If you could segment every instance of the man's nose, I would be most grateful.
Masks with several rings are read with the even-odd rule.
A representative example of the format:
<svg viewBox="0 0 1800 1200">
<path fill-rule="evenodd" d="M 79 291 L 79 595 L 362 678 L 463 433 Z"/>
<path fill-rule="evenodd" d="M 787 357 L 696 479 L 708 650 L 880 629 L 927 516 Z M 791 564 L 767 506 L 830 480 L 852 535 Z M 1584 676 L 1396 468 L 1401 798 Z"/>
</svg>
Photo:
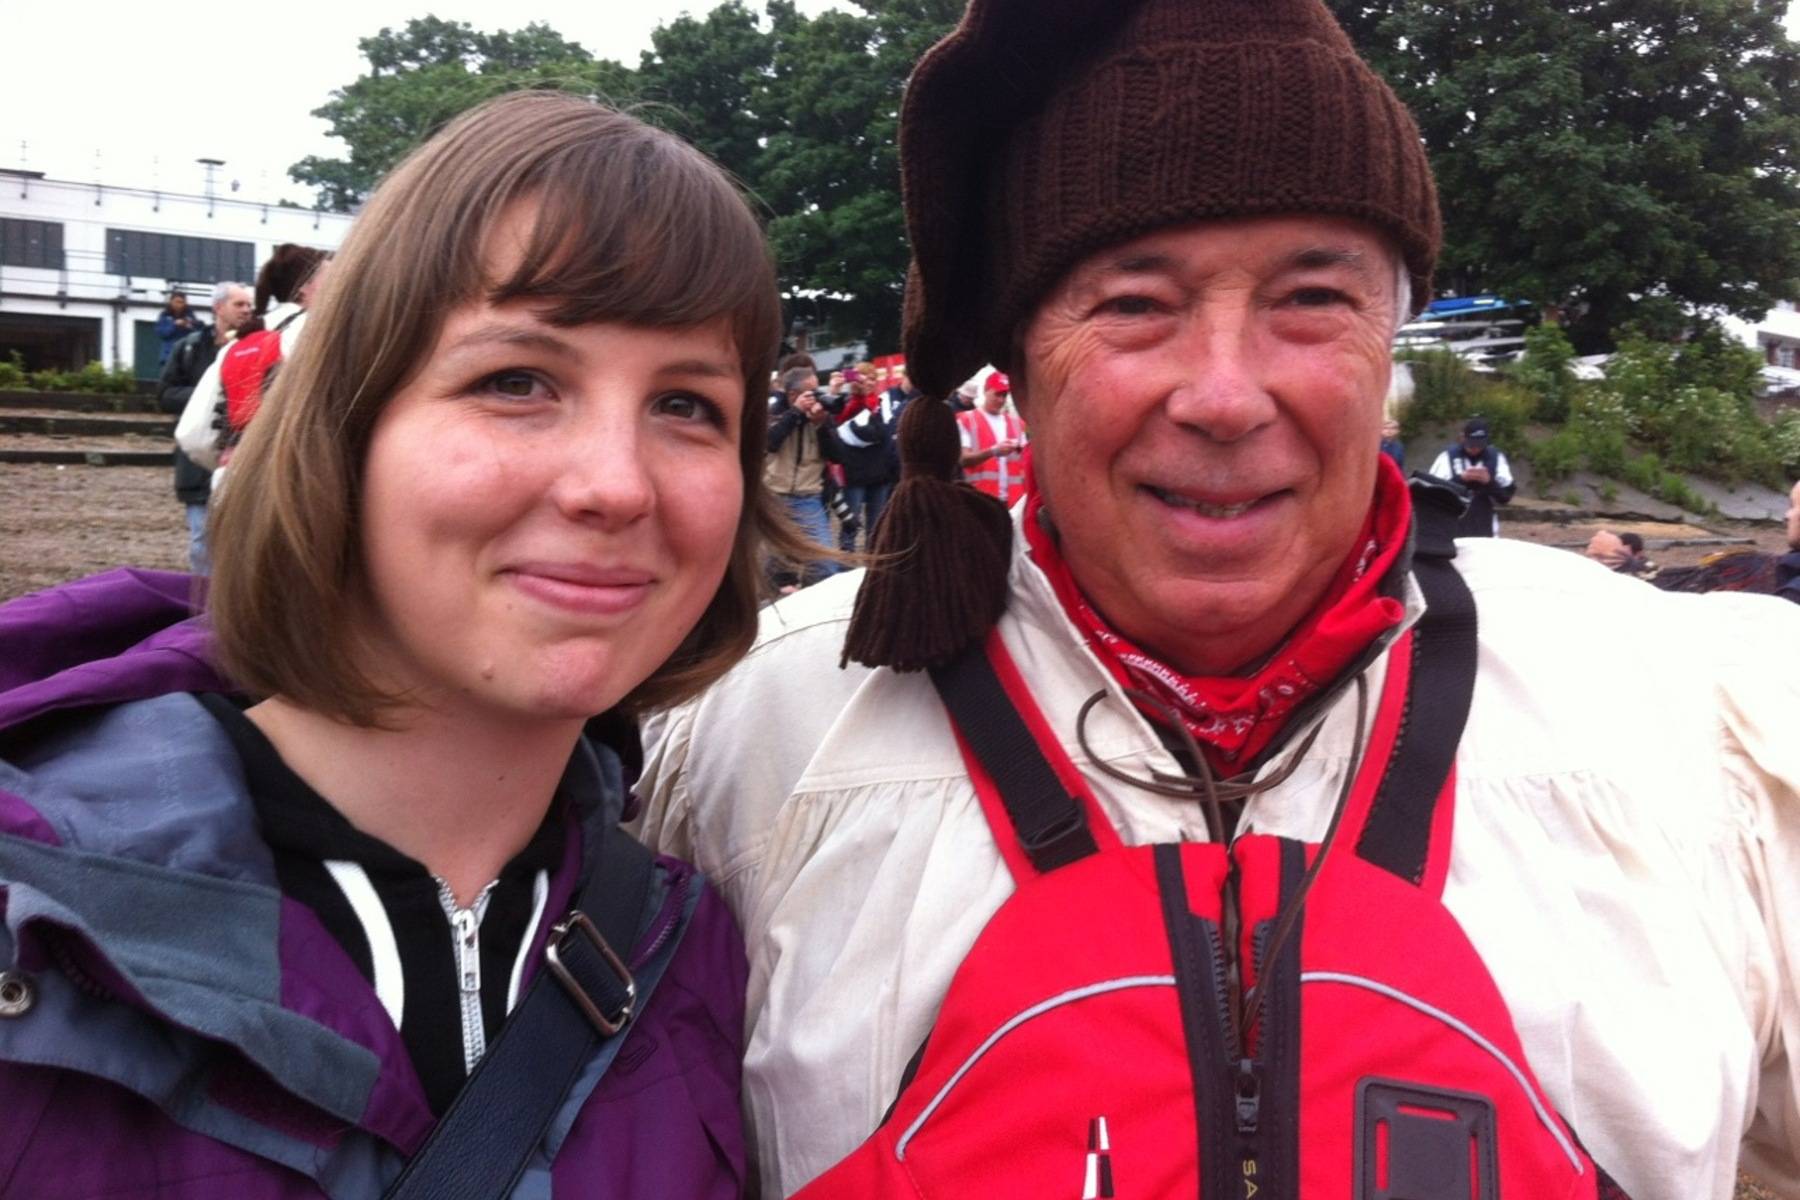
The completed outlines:
<svg viewBox="0 0 1800 1200">
<path fill-rule="evenodd" d="M 1277 407 L 1265 386 L 1251 335 L 1250 314 L 1244 310 L 1247 300 L 1201 310 L 1187 320 L 1173 350 L 1179 357 L 1179 383 L 1167 401 L 1167 415 L 1176 423 L 1196 430 L 1212 440 L 1226 443 L 1238 441 L 1273 421 Z"/>
</svg>

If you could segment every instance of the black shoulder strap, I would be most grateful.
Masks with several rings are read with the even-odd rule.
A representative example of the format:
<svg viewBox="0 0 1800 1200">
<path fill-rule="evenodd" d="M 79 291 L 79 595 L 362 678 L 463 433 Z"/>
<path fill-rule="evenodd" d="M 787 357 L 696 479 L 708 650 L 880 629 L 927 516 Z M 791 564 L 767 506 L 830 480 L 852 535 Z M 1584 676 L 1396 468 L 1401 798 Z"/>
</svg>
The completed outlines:
<svg viewBox="0 0 1800 1200">
<path fill-rule="evenodd" d="M 577 1078 L 598 1047 L 629 1025 L 637 990 L 624 961 L 646 919 L 654 866 L 652 854 L 620 828 L 604 837 L 593 871 L 570 913 L 553 931 L 546 963 L 420 1151 L 384 1195 L 384 1200 L 494 1200 L 509 1194 Z"/>
<path fill-rule="evenodd" d="M 994 784 L 1029 860 L 1038 871 L 1045 873 L 1098 851 L 1080 801 L 1065 789 L 999 679 L 981 641 L 975 641 L 946 666 L 930 668 L 930 676 L 956 728 Z"/>
<path fill-rule="evenodd" d="M 1415 884 L 1423 879 L 1429 851 L 1434 809 L 1451 768 L 1469 712 L 1477 666 L 1477 624 L 1474 598 L 1451 561 L 1456 555 L 1454 532 L 1468 501 L 1462 490 L 1432 477 L 1415 475 L 1411 483 L 1414 506 L 1413 573 L 1424 595 L 1426 610 L 1413 631 L 1411 683 L 1399 735 L 1355 849 L 1361 858 Z"/>
</svg>

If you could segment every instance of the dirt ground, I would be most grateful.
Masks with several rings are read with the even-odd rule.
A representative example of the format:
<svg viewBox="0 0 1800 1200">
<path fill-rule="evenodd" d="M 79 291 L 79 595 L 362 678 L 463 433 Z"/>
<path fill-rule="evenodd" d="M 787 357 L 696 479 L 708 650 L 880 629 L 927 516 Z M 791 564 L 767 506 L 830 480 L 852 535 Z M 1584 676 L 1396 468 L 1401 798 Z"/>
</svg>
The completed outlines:
<svg viewBox="0 0 1800 1200">
<path fill-rule="evenodd" d="M 0 601 L 118 565 L 131 565 L 177 570 L 186 568 L 186 532 L 184 510 L 173 494 L 172 468 L 90 467 L 0 463 L 0 595 Z"/>
</svg>

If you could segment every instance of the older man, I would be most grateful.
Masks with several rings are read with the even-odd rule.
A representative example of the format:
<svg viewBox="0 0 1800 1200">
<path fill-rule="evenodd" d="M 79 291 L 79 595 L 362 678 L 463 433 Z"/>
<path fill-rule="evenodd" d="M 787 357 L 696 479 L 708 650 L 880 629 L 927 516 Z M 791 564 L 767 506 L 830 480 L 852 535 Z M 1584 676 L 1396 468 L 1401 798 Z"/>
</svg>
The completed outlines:
<svg viewBox="0 0 1800 1200">
<path fill-rule="evenodd" d="M 1800 755 L 1789 730 L 1800 703 L 1800 613 L 1757 597 L 1671 597 L 1526 543 L 1449 541 L 1376 450 L 1393 332 L 1426 297 L 1439 235 L 1433 185 L 1411 120 L 1315 0 L 973 0 L 956 32 L 921 61 L 904 97 L 902 154 L 912 248 L 906 360 L 925 397 L 942 397 L 986 360 L 1008 372 L 1034 438 L 1033 475 L 1009 522 L 988 499 L 932 478 L 955 469 L 930 422 L 954 429 L 937 400 L 910 405 L 899 440 L 916 451 L 882 532 L 904 554 L 771 609 L 747 662 L 702 699 L 652 722 L 643 788 L 650 839 L 697 859 L 736 907 L 752 960 L 745 1096 L 766 1192 L 783 1195 L 819 1177 L 826 1195 L 876 1195 L 883 1170 L 904 1170 L 922 1195 L 1084 1195 L 1186 1195 L 1197 1158 L 1203 1196 L 1540 1196 L 1603 1196 L 1601 1167 L 1635 1200 L 1727 1198 L 1741 1157 L 1788 1195 L 1799 1191 Z M 1520 1181 L 1509 1147 L 1529 1138 L 1569 1178 L 1552 1189 Z M 1419 981 L 1412 991 L 1320 964 L 1380 952 Z M 1151 953 L 1142 970 L 1086 978 L 1065 952 L 1076 929 L 1080 954 Z M 1154 853 L 1157 874 L 1103 891 L 1080 889 Z M 1492 1079 L 1433 1066 L 1427 1045 L 1479 1059 Z M 1160 950 L 1118 914 L 1159 911 L 1170 928 Z M 852 657 L 891 665 L 836 669 L 849 629 Z M 1657 644 L 1659 655 L 1618 658 L 1618 644 Z"/>
<path fill-rule="evenodd" d="M 218 282 L 212 293 L 212 325 L 199 322 L 198 327 L 177 341 L 162 368 L 157 404 L 164 413 L 180 414 L 209 366 L 242 325 L 249 320 L 253 310 L 253 295 L 249 285 L 233 282 Z M 175 448 L 174 485 L 177 498 L 185 507 L 189 536 L 189 565 L 193 574 L 209 574 L 210 558 L 205 540 L 206 516 L 210 500 L 212 471 L 193 462 L 181 448 Z"/>
</svg>

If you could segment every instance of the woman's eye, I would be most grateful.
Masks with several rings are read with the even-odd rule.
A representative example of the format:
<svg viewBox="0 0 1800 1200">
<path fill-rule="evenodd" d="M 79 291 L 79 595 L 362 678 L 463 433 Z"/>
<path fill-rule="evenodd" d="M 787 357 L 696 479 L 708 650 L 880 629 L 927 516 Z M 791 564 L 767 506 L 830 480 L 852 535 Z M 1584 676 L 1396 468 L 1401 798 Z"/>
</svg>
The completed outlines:
<svg viewBox="0 0 1800 1200">
<path fill-rule="evenodd" d="M 685 393 L 673 393 L 659 398 L 656 405 L 658 411 L 683 421 L 702 420 L 718 424 L 721 419 L 717 406 L 704 398 Z"/>
<path fill-rule="evenodd" d="M 490 375 L 478 385 L 478 391 L 501 398 L 517 400 L 533 399 L 545 390 L 540 380 L 529 372 L 518 370 L 507 370 Z"/>
</svg>

